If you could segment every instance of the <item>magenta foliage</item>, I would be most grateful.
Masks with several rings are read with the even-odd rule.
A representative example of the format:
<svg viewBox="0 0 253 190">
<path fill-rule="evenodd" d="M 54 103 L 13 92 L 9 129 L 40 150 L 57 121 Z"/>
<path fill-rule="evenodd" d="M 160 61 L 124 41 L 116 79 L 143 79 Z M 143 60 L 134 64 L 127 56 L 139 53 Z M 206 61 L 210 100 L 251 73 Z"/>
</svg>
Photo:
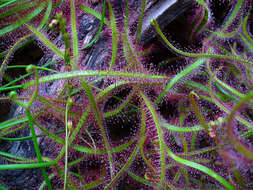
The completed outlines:
<svg viewBox="0 0 253 190">
<path fill-rule="evenodd" d="M 85 119 L 68 149 L 68 187 L 103 189 L 109 184 L 117 189 L 154 189 L 158 188 L 171 189 L 213 189 L 224 188 L 222 184 L 208 174 L 180 163 L 167 153 L 167 148 L 180 157 L 200 164 L 207 167 L 230 183 L 236 189 L 246 189 L 252 187 L 252 158 L 237 150 L 230 140 L 228 130 L 233 134 L 240 144 L 246 146 L 252 157 L 252 134 L 247 138 L 241 138 L 252 129 L 252 101 L 236 111 L 236 117 L 232 118 L 231 126 L 227 126 L 227 119 L 238 101 L 252 90 L 252 65 L 248 66 L 246 62 L 215 56 L 208 60 L 206 55 L 226 55 L 232 57 L 238 57 L 251 63 L 252 47 L 246 43 L 242 35 L 247 36 L 242 26 L 251 1 L 244 1 L 234 19 L 226 26 L 232 16 L 235 9 L 241 1 L 220 1 L 216 0 L 196 1 L 187 11 L 172 22 L 163 31 L 173 44 L 179 43 L 174 47 L 192 54 L 177 53 L 166 45 L 158 35 L 150 45 L 141 45 L 135 41 L 141 2 L 129 0 L 129 24 L 126 34 L 124 28 L 126 9 L 126 2 L 115 0 L 111 2 L 117 28 L 117 56 L 111 70 L 119 72 L 136 73 L 168 76 L 168 78 L 160 79 L 119 77 L 97 76 L 84 78 L 89 84 L 96 102 L 97 112 L 93 110 L 90 94 L 83 90 L 80 78 L 65 80 L 55 80 L 49 83 L 39 85 L 39 92 L 31 110 L 35 118 L 38 133 L 51 132 L 44 138 L 39 139 L 41 147 L 46 146 L 47 151 L 43 151 L 43 156 L 55 160 L 62 150 L 67 139 L 65 133 L 53 134 L 65 130 L 66 105 L 68 97 L 72 96 L 73 103 L 68 111 L 68 121 L 72 122 L 73 128 L 69 129 L 70 136 L 77 127 L 84 112 L 91 108 L 87 114 Z M 78 70 L 109 70 L 113 50 L 113 29 L 107 25 L 101 33 L 99 39 L 90 47 L 79 52 L 80 59 L 77 63 Z M 57 20 L 47 23 L 55 26 L 43 33 L 61 49 L 65 49 L 68 54 L 68 64 L 74 50 L 70 43 L 74 39 L 71 35 L 70 1 L 52 10 L 52 15 L 62 13 L 66 21 L 66 30 L 61 28 Z M 80 47 L 90 42 L 97 28 L 85 31 L 82 21 L 94 19 L 89 15 L 83 12 L 79 5 L 84 4 L 100 12 L 102 8 L 102 1 L 74 1 L 76 5 L 77 26 L 79 30 L 78 38 Z M 158 104 L 153 103 L 170 81 L 179 76 L 199 58 L 206 58 L 205 65 L 178 79 L 175 85 L 169 90 Z M 54 188 L 63 188 L 63 173 L 66 159 L 62 155 L 55 166 L 49 170 L 57 175 L 53 179 Z M 14 36 L 12 44 L 29 30 L 23 26 L 3 37 Z M 72 71 L 62 60 L 50 67 L 60 73 Z M 121 82 L 126 83 L 116 88 L 97 99 L 98 94 L 111 85 L 116 85 Z M 27 23 L 37 28 L 42 19 L 41 13 Z M 139 94 L 145 93 L 155 110 L 155 114 L 149 109 L 147 104 Z M 165 163 L 166 169 L 162 168 L 161 146 L 165 147 Z M 198 126 L 204 129 L 197 131 L 179 132 L 193 126 Z M 111 151 L 113 167 L 111 165 L 109 156 L 106 152 L 106 138 Z M 4 19 L 0 24 L 9 21 L 15 22 L 18 17 L 11 16 Z M 37 42 L 44 48 L 46 53 L 56 57 L 42 42 Z M 20 97 L 24 96 L 29 97 L 33 88 L 20 93 Z M 134 153 L 138 146 L 136 155 L 129 166 L 125 165 Z M 156 115 L 162 132 L 160 137 L 157 129 L 157 125 L 154 115 Z M 112 16 L 108 9 L 109 2 L 107 2 L 106 19 L 110 20 Z M 195 93 L 194 97 L 195 105 L 189 99 L 190 93 Z M 39 77 L 50 76 L 47 72 L 41 71 Z M 28 9 L 26 13 L 20 12 L 26 16 L 35 9 Z M 164 181 L 160 184 L 163 169 L 165 173 Z M 163 123 L 176 128 L 176 130 L 166 128 Z M 100 122 L 101 122 L 105 135 L 101 134 Z M 147 12 L 150 5 L 153 1 L 147 1 Z M 252 29 L 248 26 L 247 30 L 251 35 Z M 141 129 L 143 124 L 145 128 L 143 135 Z M 58 1 L 53 1 L 53 6 L 57 5 Z M 4 11 L 13 8 L 8 6 Z M 38 1 L 39 5 L 46 1 Z M 55 15 L 49 19 L 57 19 Z M 62 40 L 59 33 L 64 34 Z M 122 107 L 121 111 L 113 114 Z M 203 124 L 208 125 L 207 130 Z M 161 144 L 160 139 L 165 140 Z M 84 37 L 82 33 L 86 32 Z M 123 167 L 124 171 L 120 173 Z"/>
</svg>

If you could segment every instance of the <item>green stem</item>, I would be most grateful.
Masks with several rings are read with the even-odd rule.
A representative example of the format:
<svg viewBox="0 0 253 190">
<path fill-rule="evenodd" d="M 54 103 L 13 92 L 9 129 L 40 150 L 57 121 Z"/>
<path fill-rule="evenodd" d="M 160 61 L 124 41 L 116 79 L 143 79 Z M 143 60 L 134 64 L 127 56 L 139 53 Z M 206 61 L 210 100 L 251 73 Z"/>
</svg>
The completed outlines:
<svg viewBox="0 0 253 190">
<path fill-rule="evenodd" d="M 36 133 L 34 127 L 33 121 L 30 110 L 29 109 L 25 110 L 27 111 L 27 116 L 31 132 L 32 136 L 32 138 L 35 150 L 38 160 L 39 163 L 43 163 L 42 157 L 40 151 L 39 146 L 37 140 Z M 46 167 L 41 167 L 41 169 L 42 173 L 47 185 L 49 190 L 53 190 L 47 174 L 45 168 Z"/>
<path fill-rule="evenodd" d="M 65 160 L 64 177 L 64 190 L 66 190 L 67 180 L 68 163 L 68 144 L 69 134 L 68 129 L 70 128 L 71 130 L 72 126 L 72 123 L 69 123 L 68 116 L 68 112 L 70 108 L 73 103 L 73 100 L 70 98 L 69 98 L 66 105 L 65 114 Z"/>
</svg>

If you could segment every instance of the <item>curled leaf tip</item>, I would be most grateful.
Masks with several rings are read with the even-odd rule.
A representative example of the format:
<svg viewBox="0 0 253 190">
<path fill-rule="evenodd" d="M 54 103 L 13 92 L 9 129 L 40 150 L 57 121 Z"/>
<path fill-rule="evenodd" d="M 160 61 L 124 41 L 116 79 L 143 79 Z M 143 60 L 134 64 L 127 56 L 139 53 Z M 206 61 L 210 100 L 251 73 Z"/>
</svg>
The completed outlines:
<svg viewBox="0 0 253 190">
<path fill-rule="evenodd" d="M 150 24 L 154 26 L 155 26 L 156 22 L 157 21 L 153 18 L 150 19 Z"/>
<path fill-rule="evenodd" d="M 26 72 L 29 73 L 33 71 L 35 68 L 36 70 L 36 66 L 32 65 L 28 65 L 26 68 Z"/>
<path fill-rule="evenodd" d="M 11 91 L 9 94 L 9 98 L 12 99 L 14 99 L 17 95 L 16 91 Z"/>
</svg>

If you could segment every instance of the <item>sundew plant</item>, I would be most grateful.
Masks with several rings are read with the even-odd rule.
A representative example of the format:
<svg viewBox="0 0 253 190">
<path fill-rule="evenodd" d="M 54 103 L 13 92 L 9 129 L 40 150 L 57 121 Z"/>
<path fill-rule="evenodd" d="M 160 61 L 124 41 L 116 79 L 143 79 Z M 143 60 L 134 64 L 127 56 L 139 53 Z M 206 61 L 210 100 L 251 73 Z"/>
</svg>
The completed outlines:
<svg viewBox="0 0 253 190">
<path fill-rule="evenodd" d="M 0 0 L 0 56 L 1 60 L 0 73 L 0 103 L 1 118 L 0 129 L 0 189 L 113 189 L 117 190 L 134 189 L 224 189 L 235 190 L 253 189 L 253 62 L 252 57 L 253 47 L 252 0 L 191 0 L 191 6 L 167 26 L 163 26 L 154 18 L 149 21 L 155 35 L 149 43 L 143 43 L 142 27 L 151 5 L 159 1 L 139 0 L 61 0 Z M 31 44 L 37 45 L 44 54 L 43 59 L 34 63 L 12 64 L 17 52 L 25 48 Z M 94 21 L 95 29 L 84 24 L 84 19 Z"/>
</svg>

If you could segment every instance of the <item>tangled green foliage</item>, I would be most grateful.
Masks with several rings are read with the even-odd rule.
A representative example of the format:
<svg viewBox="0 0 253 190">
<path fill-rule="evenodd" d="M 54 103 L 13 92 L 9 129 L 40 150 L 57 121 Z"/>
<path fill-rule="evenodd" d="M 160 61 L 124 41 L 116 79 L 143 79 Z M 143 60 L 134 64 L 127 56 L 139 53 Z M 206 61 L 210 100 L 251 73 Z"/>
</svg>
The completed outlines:
<svg viewBox="0 0 253 190">
<path fill-rule="evenodd" d="M 253 41 L 249 23 L 253 16 L 250 0 L 238 0 L 233 2 L 224 22 L 217 27 L 215 24 L 211 0 L 196 0 L 193 9 L 194 14 L 189 17 L 191 27 L 189 41 L 198 39 L 202 44 L 193 51 L 187 51 L 177 47 L 161 29 L 158 22 L 154 19 L 150 21 L 158 37 L 169 51 L 183 60 L 186 66 L 178 66 L 176 74 L 167 75 L 153 67 L 147 67 L 148 55 L 153 52 L 152 46 L 146 49 L 140 45 L 142 26 L 148 0 L 142 0 L 138 9 L 138 21 L 135 34 L 130 34 L 131 21 L 129 4 L 128 0 L 122 2 L 124 9 L 122 18 L 118 18 L 115 2 L 111 0 L 104 0 L 101 4 L 101 13 L 92 8 L 92 3 L 85 1 L 2 0 L 0 4 L 0 33 L 1 41 L 15 35 L 7 50 L 0 52 L 1 61 L 0 74 L 1 80 L 9 81 L 0 87 L 1 96 L 0 101 L 16 104 L 24 110 L 20 115 L 0 123 L 0 141 L 23 141 L 32 139 L 36 155 L 34 158 L 28 158 L 0 150 L 0 157 L 6 162 L 0 165 L 0 170 L 11 170 L 40 168 L 45 180 L 38 185 L 38 189 L 118 189 L 125 177 L 138 188 L 155 189 L 252 189 L 250 178 L 252 174 L 253 149 L 252 140 L 253 130 L 252 113 L 253 94 L 252 67 Z M 8 65 L 14 52 L 35 40 L 42 44 L 46 52 L 55 55 L 52 60 L 41 66 L 29 65 Z M 82 53 L 95 46 L 97 42 L 108 34 L 103 33 L 106 29 L 110 31 L 109 60 L 104 69 L 86 69 L 82 64 Z M 80 13 L 88 14 L 100 20 L 100 26 L 94 38 L 84 46 L 78 37 L 78 30 Z M 121 124 L 127 126 L 127 120 L 136 119 L 129 124 L 135 127 L 134 132 L 120 141 L 114 142 L 110 126 L 119 127 L 113 120 L 127 116 Z M 41 122 L 46 117 L 55 118 L 55 124 L 59 120 L 63 125 L 60 131 L 50 129 Z M 26 68 L 27 73 L 14 80 L 8 80 L 7 71 L 17 68 Z M 56 155 L 46 155 L 40 147 L 41 138 L 47 139 L 51 149 L 55 149 Z M 57 84 L 56 94 L 46 94 L 40 90 L 43 85 Z M 49 31 L 58 30 L 64 43 L 60 47 L 50 35 Z M 15 133 L 29 127 L 31 136 L 13 137 Z M 211 142 L 206 146 L 201 147 L 202 135 Z M 116 104 L 105 110 L 106 102 L 110 100 Z M 0 189 L 12 189 L 3 181 Z M 163 60 L 162 64 L 169 64 L 172 59 Z M 59 65 L 59 70 L 52 69 L 51 65 Z M 118 93 L 125 89 L 131 89 L 125 94 Z M 47 71 L 47 75 L 40 75 L 40 70 Z M 172 111 L 167 108 L 176 101 Z M 82 163 L 92 162 L 91 167 Z M 163 113 L 163 109 L 174 113 Z M 70 12 L 62 12 L 63 8 Z M 102 80 L 104 85 L 98 85 Z M 141 171 L 135 168 L 142 167 Z M 92 124 L 94 129 L 89 129 Z"/>
</svg>

